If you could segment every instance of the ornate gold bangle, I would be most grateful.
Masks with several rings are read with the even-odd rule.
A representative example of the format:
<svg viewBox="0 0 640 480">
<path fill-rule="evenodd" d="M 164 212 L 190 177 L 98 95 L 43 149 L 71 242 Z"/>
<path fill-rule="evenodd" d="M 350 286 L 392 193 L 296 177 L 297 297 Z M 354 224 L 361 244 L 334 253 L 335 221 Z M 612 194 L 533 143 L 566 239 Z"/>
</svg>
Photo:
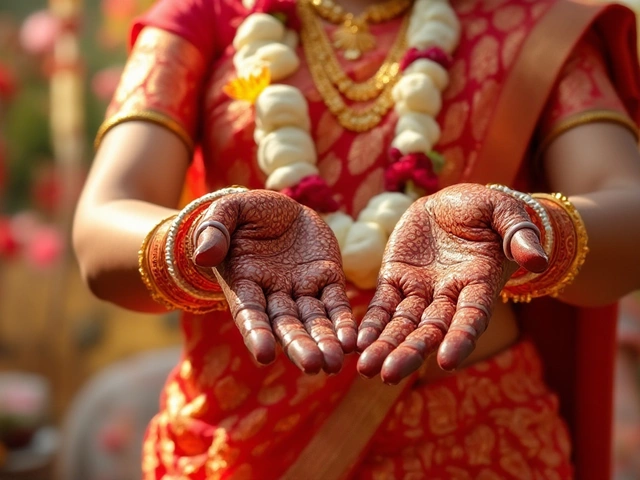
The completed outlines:
<svg viewBox="0 0 640 480">
<path fill-rule="evenodd" d="M 154 226 L 145 237 L 138 252 L 138 270 L 142 281 L 149 292 L 153 300 L 164 307 L 170 310 L 175 310 L 180 308 L 172 302 L 165 296 L 156 284 L 151 273 L 151 268 L 148 262 L 148 252 L 151 241 L 161 229 L 167 230 L 175 215 L 164 219 Z"/>
<path fill-rule="evenodd" d="M 129 121 L 141 121 L 150 122 L 164 127 L 178 136 L 184 143 L 190 153 L 194 150 L 194 142 L 183 126 L 177 121 L 169 116 L 159 112 L 151 110 L 140 110 L 127 112 L 117 113 L 104 121 L 97 132 L 93 147 L 97 149 L 108 131 L 120 124 Z"/>
<path fill-rule="evenodd" d="M 180 310 L 197 314 L 201 314 L 216 310 L 223 310 L 227 308 L 217 295 L 214 299 L 209 297 L 205 299 L 199 298 L 193 294 L 192 288 L 184 288 L 185 286 L 177 283 L 168 270 L 164 253 L 166 241 L 170 226 L 176 215 L 164 220 L 154 227 L 144 240 L 139 252 L 139 271 L 143 282 L 149 291 L 152 299 L 169 310 Z"/>
<path fill-rule="evenodd" d="M 554 228 L 555 242 L 554 250 L 550 258 L 550 265 L 548 269 L 528 283 L 517 285 L 507 283 L 501 293 L 502 301 L 527 302 L 534 298 L 548 295 L 554 297 L 559 296 L 565 288 L 573 282 L 584 262 L 588 251 L 588 237 L 584 223 L 579 213 L 567 197 L 559 193 L 552 194 L 539 193 L 531 195 L 544 206 L 548 213 Z"/>
<path fill-rule="evenodd" d="M 562 134 L 569 130 L 583 125 L 600 122 L 617 124 L 624 127 L 630 131 L 637 140 L 640 136 L 638 126 L 628 116 L 616 111 L 610 110 L 593 110 L 576 114 L 560 121 L 542 141 L 538 150 L 539 154 L 545 151 L 554 140 Z"/>
</svg>

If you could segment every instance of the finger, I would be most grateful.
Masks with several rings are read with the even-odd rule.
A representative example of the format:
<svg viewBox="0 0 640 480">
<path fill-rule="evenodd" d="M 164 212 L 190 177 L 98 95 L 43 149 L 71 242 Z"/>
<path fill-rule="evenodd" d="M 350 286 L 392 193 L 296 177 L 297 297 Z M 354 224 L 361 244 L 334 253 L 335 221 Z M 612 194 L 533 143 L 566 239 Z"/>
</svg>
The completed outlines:
<svg viewBox="0 0 640 480">
<path fill-rule="evenodd" d="M 531 272 L 540 273 L 544 271 L 548 268 L 549 260 L 541 244 L 538 236 L 535 231 L 528 229 L 522 229 L 513 235 L 510 244 L 511 253 L 514 260 L 520 265 Z"/>
<path fill-rule="evenodd" d="M 460 293 L 457 304 L 457 309 L 447 333 L 438 350 L 437 361 L 441 368 L 448 371 L 458 368 L 462 363 L 472 352 L 475 348 L 476 342 L 480 335 L 486 330 L 491 315 L 492 307 L 495 296 L 494 287 L 486 284 L 467 285 Z"/>
<path fill-rule="evenodd" d="M 262 289 L 255 283 L 248 281 L 240 281 L 235 284 L 231 290 L 233 293 L 230 297 L 230 309 L 235 322 L 243 337 L 245 344 L 258 363 L 267 365 L 275 360 L 276 344 L 268 316 L 265 311 L 266 301 Z"/>
<path fill-rule="evenodd" d="M 454 302 L 448 296 L 439 296 L 425 309 L 417 329 L 408 335 L 404 342 L 387 357 L 382 366 L 381 377 L 384 382 L 390 384 L 396 384 L 420 368 L 428 357 L 437 350 L 445 336 L 456 310 Z"/>
<path fill-rule="evenodd" d="M 403 299 L 399 304 L 391 320 L 385 327 L 379 338 L 368 347 L 360 356 L 357 367 L 360 374 L 366 377 L 370 378 L 380 373 L 382 366 L 389 354 L 397 348 L 418 325 L 421 317 L 427 305 L 427 300 L 416 295 Z"/>
<path fill-rule="evenodd" d="M 319 299 L 308 296 L 297 298 L 296 302 L 301 320 L 307 331 L 318 346 L 324 357 L 323 369 L 328 373 L 338 373 L 342 367 L 344 357 L 344 353 L 341 345 L 337 338 L 331 321 L 328 319 L 324 304 Z"/>
<path fill-rule="evenodd" d="M 332 284 L 325 287 L 322 292 L 321 300 L 324 304 L 327 313 L 333 325 L 335 331 L 344 353 L 350 353 L 354 351 L 356 347 L 357 335 L 357 325 L 353 317 L 352 310 L 344 287 L 338 284 Z"/>
<path fill-rule="evenodd" d="M 310 374 L 318 373 L 324 365 L 323 355 L 316 343 L 307 332 L 300 320 L 297 305 L 291 297 L 283 292 L 277 292 L 269 296 L 267 312 L 271 321 L 274 334 L 282 346 L 284 352 L 295 365 L 305 373 Z"/>
<path fill-rule="evenodd" d="M 358 333 L 357 344 L 358 350 L 362 352 L 374 342 L 382 332 L 387 324 L 390 320 L 393 313 L 402 299 L 399 290 L 388 284 L 383 284 L 377 287 L 376 292 L 360 325 Z"/>
<path fill-rule="evenodd" d="M 235 230 L 239 210 L 238 203 L 242 198 L 234 194 L 214 201 L 205 212 L 196 227 L 192 241 L 196 244 L 192 260 L 201 267 L 214 267 L 220 264 L 225 258 L 230 246 L 231 236 Z"/>
<path fill-rule="evenodd" d="M 537 227 L 533 224 L 522 203 L 518 200 L 507 195 L 500 195 L 493 212 L 492 224 L 494 228 L 503 238 L 503 250 L 506 257 L 517 262 L 521 266 L 530 271 L 538 273 L 545 270 L 548 265 L 548 258 L 540 242 L 540 233 Z"/>
</svg>

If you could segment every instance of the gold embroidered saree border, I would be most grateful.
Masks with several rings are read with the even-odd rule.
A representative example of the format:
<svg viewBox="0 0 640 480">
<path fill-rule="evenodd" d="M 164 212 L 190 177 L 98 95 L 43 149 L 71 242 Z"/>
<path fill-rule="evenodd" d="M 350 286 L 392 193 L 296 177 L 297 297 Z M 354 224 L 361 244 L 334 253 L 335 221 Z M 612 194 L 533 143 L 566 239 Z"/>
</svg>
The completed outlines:
<svg viewBox="0 0 640 480">
<path fill-rule="evenodd" d="M 279 480 L 333 480 L 344 479 L 357 464 L 366 447 L 392 407 L 413 381 L 413 377 L 396 386 L 383 385 L 378 377 L 368 380 L 361 377 L 357 377 L 344 398 L 299 456 L 296 461 Z"/>
<path fill-rule="evenodd" d="M 563 66 L 582 36 L 603 11 L 606 6 L 583 3 L 569 0 L 556 2 L 540 20 L 525 41 L 502 90 L 474 171 L 468 181 L 484 184 L 489 183 L 512 184 L 523 161 L 538 120 Z"/>
</svg>

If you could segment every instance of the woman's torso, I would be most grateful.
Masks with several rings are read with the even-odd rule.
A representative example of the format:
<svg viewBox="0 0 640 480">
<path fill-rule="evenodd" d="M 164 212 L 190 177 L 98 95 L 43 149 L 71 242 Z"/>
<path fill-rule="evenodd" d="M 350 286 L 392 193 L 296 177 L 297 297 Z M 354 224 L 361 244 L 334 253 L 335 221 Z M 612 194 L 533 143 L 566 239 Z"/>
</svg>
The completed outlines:
<svg viewBox="0 0 640 480">
<path fill-rule="evenodd" d="M 186 316 L 183 321 L 186 340 L 185 359 L 171 377 L 162 403 L 175 447 L 193 455 L 212 454 L 213 445 L 218 445 L 236 464 L 248 455 L 253 465 L 263 465 L 278 470 L 291 461 L 342 396 L 355 375 L 355 357 L 349 357 L 342 372 L 336 376 L 304 376 L 282 355 L 269 367 L 259 367 L 251 360 L 233 322 L 226 313 L 203 317 Z M 443 133 L 436 148 L 447 160 L 439 182 L 444 186 L 464 181 L 473 169 L 502 83 L 531 25 L 547 10 L 548 2 L 495 0 L 480 2 L 474 0 L 453 2 L 464 30 L 450 70 L 450 85 L 443 95 L 444 105 L 437 119 Z M 326 108 L 309 74 L 303 52 L 299 47 L 300 69 L 285 82 L 297 86 L 307 98 L 318 156 L 318 168 L 345 212 L 355 217 L 371 197 L 383 191 L 383 170 L 389 162 L 387 151 L 393 137 L 396 117 L 392 111 L 373 129 L 360 135 L 344 130 Z M 263 189 L 265 176 L 257 166 L 253 111 L 245 103 L 229 100 L 221 88 L 234 74 L 231 59 L 233 52 L 229 47 L 212 66 L 203 109 L 202 147 L 208 187 L 213 189 L 232 184 Z M 479 341 L 467 364 L 489 357 L 515 342 L 518 332 L 515 316 L 509 306 L 498 304 L 488 329 Z M 370 77 L 385 59 L 384 48 L 394 42 L 401 18 L 372 27 L 378 48 L 355 62 L 341 61 L 349 76 L 359 81 Z M 220 0 L 220 20 L 238 26 L 243 13 L 236 0 Z M 351 288 L 350 295 L 356 316 L 360 319 L 373 292 L 358 292 Z M 432 359 L 422 382 L 445 376 Z M 178 434 L 180 422 L 200 432 L 200 438 Z M 216 436 L 223 436 L 225 441 L 215 442 Z M 288 442 L 296 437 L 295 446 Z"/>
</svg>

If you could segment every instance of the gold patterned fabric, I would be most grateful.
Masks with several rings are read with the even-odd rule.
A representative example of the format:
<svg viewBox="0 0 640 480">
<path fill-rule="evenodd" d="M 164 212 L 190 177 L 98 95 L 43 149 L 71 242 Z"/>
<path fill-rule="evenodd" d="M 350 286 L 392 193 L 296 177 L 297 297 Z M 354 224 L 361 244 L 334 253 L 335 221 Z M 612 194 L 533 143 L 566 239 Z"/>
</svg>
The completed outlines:
<svg viewBox="0 0 640 480">
<path fill-rule="evenodd" d="M 205 67 L 204 58 L 195 47 L 178 36 L 156 28 L 146 28 L 138 37 L 113 99 L 108 108 L 105 121 L 99 130 L 95 142 L 97 147 L 106 133 L 115 126 L 123 122 L 135 120 L 151 122 L 163 126 L 180 137 L 190 151 L 192 151 L 199 117 L 197 100 L 201 92 L 202 77 Z"/>
<path fill-rule="evenodd" d="M 398 403 L 374 439 L 370 450 L 354 480 L 391 480 L 405 478 L 440 480 L 489 480 L 508 479 L 555 480 L 572 478 L 572 467 L 569 460 L 570 444 L 568 430 L 558 414 L 558 399 L 544 384 L 539 356 L 532 342 L 522 341 L 491 359 L 477 363 L 455 375 L 413 390 Z"/>
</svg>

